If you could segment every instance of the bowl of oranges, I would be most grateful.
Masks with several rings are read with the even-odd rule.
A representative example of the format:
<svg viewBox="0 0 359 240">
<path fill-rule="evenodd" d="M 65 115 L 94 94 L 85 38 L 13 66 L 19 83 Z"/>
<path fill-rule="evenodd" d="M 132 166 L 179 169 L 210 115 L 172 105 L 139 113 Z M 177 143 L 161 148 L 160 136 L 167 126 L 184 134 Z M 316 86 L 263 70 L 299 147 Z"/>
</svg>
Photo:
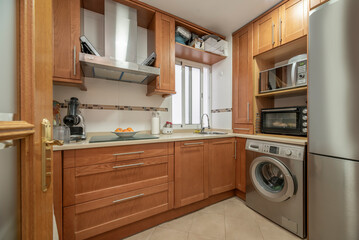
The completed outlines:
<svg viewBox="0 0 359 240">
<path fill-rule="evenodd" d="M 118 128 L 114 131 L 112 133 L 116 134 L 119 137 L 125 138 L 132 137 L 137 133 L 138 133 L 138 131 L 134 131 L 133 129 L 129 127 L 129 128 L 126 129 Z"/>
</svg>

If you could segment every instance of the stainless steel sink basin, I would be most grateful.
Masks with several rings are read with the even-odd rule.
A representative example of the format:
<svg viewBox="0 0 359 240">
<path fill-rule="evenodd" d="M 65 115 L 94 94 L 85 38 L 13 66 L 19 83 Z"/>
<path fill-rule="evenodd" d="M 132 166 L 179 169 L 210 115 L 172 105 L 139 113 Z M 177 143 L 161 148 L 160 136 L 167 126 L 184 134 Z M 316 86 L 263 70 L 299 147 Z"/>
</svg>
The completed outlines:
<svg viewBox="0 0 359 240">
<path fill-rule="evenodd" d="M 217 131 L 203 131 L 205 132 L 200 132 L 197 134 L 210 135 L 222 135 L 227 134 L 229 133 Z"/>
</svg>

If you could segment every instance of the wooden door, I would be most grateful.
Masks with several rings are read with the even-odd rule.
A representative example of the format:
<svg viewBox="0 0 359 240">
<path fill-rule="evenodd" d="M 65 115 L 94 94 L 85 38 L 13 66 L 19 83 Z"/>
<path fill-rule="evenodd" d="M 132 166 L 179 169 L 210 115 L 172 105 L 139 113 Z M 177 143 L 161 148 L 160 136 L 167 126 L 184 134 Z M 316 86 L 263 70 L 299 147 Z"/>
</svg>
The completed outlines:
<svg viewBox="0 0 359 240">
<path fill-rule="evenodd" d="M 233 128 L 236 132 L 240 133 L 253 134 L 253 81 L 252 77 L 253 55 L 253 25 L 249 24 L 233 36 L 233 69 L 233 101 L 232 106 L 233 112 L 232 116 Z"/>
<path fill-rule="evenodd" d="M 246 191 L 246 152 L 245 148 L 246 144 L 246 139 L 244 138 L 236 138 L 236 189 L 237 189 L 243 193 L 247 192 Z"/>
<path fill-rule="evenodd" d="M 209 141 L 209 194 L 210 196 L 235 189 L 235 138 L 226 138 L 224 139 L 217 139 Z"/>
<path fill-rule="evenodd" d="M 49 184 L 52 177 L 51 172 L 52 154 L 51 150 L 45 152 L 47 156 L 42 159 L 42 122 L 45 117 L 52 122 L 52 76 L 53 72 L 52 17 L 52 2 L 44 0 L 17 0 L 15 6 L 16 14 L 13 22 L 8 21 L 9 24 L 13 24 L 16 29 L 16 43 L 17 53 L 11 59 L 15 59 L 17 66 L 13 81 L 16 86 L 17 109 L 13 118 L 6 121 L 0 120 L 0 141 L 7 141 L 2 146 L 8 147 L 16 144 L 18 148 L 19 163 L 17 167 L 19 184 L 16 190 L 20 196 L 18 210 L 20 217 L 18 223 L 19 229 L 17 238 L 26 240 L 53 239 L 53 205 L 52 184 L 47 185 L 47 189 L 43 189 L 42 180 L 45 172 L 45 178 Z M 1 1 L 1 10 L 6 5 L 14 1 Z M 47 168 L 43 168 L 43 159 L 48 163 Z M 4 84 L 5 90 L 11 91 L 8 85 Z M 11 48 L 10 44 L 4 47 Z M 13 143 L 14 139 L 19 143 Z M 0 112 L 4 113 L 1 108 Z"/>
<path fill-rule="evenodd" d="M 204 199 L 208 197 L 208 142 L 205 140 L 200 140 L 196 141 L 176 142 L 175 145 L 175 208 L 181 207 Z"/>
<path fill-rule="evenodd" d="M 79 61 L 80 43 L 80 0 L 53 0 L 54 16 L 53 14 L 54 40 L 54 68 L 53 73 L 54 81 L 58 82 L 81 83 L 80 76 L 80 65 Z"/>
<path fill-rule="evenodd" d="M 280 44 L 284 44 L 290 42 L 306 35 L 307 35 L 308 29 L 307 18 L 308 20 L 307 0 L 291 0 L 284 4 L 280 7 L 279 32 L 279 40 Z"/>
<path fill-rule="evenodd" d="M 159 94 L 161 95 L 166 94 L 175 94 L 175 22 L 174 18 L 168 16 L 160 13 L 156 12 L 155 16 L 150 25 L 149 30 L 149 37 L 153 39 L 153 35 L 150 34 L 154 32 L 154 48 L 153 43 L 149 39 L 149 55 L 153 51 L 155 51 L 157 55 L 155 66 L 160 68 L 160 76 L 154 81 L 148 85 L 148 95 Z"/>
<path fill-rule="evenodd" d="M 253 40 L 254 44 L 253 49 L 253 54 L 256 55 L 260 54 L 273 48 L 279 46 L 278 37 L 278 27 L 279 9 L 276 9 L 259 19 L 253 23 Z"/>
</svg>

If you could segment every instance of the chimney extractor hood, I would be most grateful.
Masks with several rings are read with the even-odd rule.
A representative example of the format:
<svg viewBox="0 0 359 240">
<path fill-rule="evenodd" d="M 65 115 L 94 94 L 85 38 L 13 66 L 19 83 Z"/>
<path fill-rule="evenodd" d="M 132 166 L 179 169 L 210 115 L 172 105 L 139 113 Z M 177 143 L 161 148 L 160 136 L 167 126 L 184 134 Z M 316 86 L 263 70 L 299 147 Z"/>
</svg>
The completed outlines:
<svg viewBox="0 0 359 240">
<path fill-rule="evenodd" d="M 97 78 L 111 80 L 129 82 L 140 84 L 146 84 L 150 82 L 160 75 L 160 69 L 158 68 L 142 65 L 130 62 L 121 61 L 112 59 L 108 57 L 103 57 L 82 53 L 80 53 L 79 58 L 83 72 L 85 77 Z"/>
<path fill-rule="evenodd" d="M 141 84 L 147 84 L 160 75 L 160 69 L 153 67 L 137 64 L 137 10 L 111 0 L 105 0 L 105 57 L 98 56 L 82 53 L 81 52 L 79 58 L 84 76 L 87 77 L 103 79 L 129 82 Z"/>
</svg>

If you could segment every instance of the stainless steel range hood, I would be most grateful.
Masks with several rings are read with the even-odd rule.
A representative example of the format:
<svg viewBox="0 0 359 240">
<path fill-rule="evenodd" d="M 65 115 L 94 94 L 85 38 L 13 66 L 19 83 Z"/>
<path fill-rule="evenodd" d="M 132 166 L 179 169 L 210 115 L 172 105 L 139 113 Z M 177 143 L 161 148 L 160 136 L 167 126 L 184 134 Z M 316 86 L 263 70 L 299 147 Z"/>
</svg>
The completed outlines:
<svg viewBox="0 0 359 240">
<path fill-rule="evenodd" d="M 110 0 L 105 0 L 105 22 L 104 26 L 105 32 L 105 57 L 96 56 L 88 54 L 80 53 L 79 59 L 85 77 L 129 82 L 141 84 L 146 84 L 155 79 L 160 73 L 160 69 L 158 68 L 141 65 L 137 63 L 137 10 Z"/>
<path fill-rule="evenodd" d="M 108 57 L 102 57 L 88 54 L 80 53 L 79 59 L 81 64 L 82 69 L 85 77 L 97 78 L 111 80 L 128 82 L 140 84 L 146 84 L 150 82 L 160 75 L 160 69 L 158 68 L 141 65 L 135 63 L 117 60 L 112 59 Z"/>
</svg>

